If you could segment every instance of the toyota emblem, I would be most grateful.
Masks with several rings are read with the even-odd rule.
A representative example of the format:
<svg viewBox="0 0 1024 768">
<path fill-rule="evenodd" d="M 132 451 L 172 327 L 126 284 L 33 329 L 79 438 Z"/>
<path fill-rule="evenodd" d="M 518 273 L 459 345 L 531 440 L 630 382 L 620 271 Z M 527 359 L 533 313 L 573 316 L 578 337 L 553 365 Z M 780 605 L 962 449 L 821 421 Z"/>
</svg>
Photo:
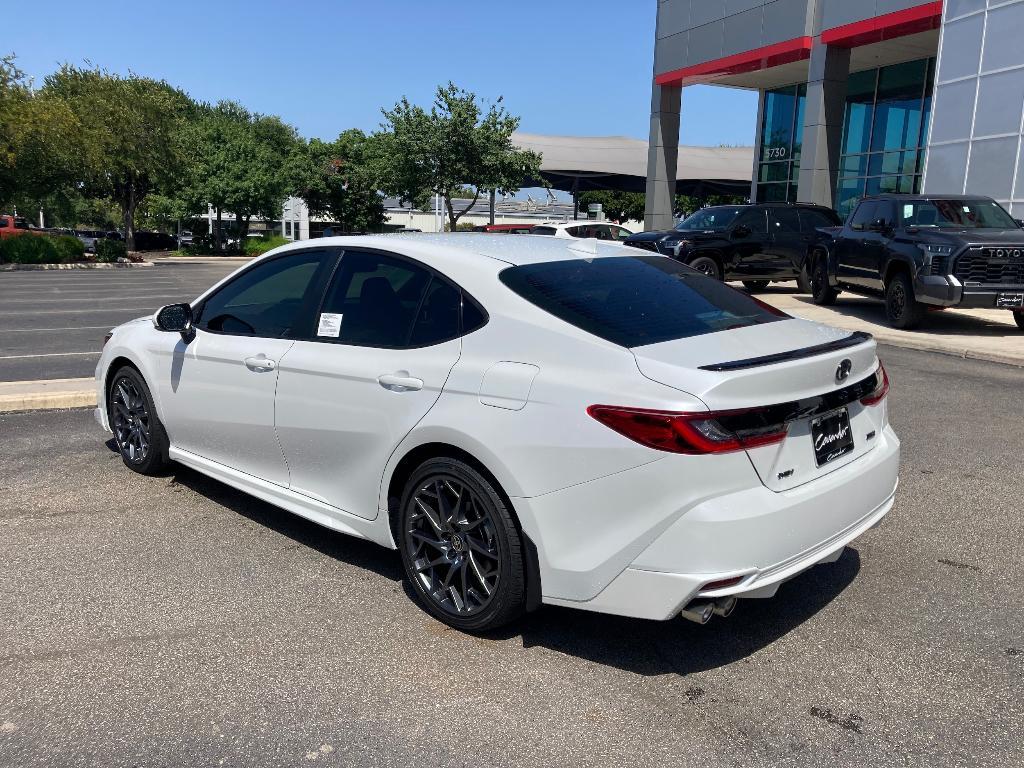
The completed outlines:
<svg viewBox="0 0 1024 768">
<path fill-rule="evenodd" d="M 852 371 L 852 361 L 849 359 L 843 359 L 836 370 L 835 378 L 837 383 L 840 383 L 848 379 Z"/>
</svg>

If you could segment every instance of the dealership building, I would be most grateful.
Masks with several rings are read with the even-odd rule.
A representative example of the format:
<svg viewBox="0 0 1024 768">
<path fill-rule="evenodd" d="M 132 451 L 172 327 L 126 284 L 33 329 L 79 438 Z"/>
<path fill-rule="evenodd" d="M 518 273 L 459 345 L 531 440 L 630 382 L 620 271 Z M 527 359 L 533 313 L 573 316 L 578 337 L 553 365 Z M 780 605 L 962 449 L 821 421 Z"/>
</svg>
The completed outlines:
<svg viewBox="0 0 1024 768">
<path fill-rule="evenodd" d="M 751 196 L 753 200 L 814 202 L 834 207 L 844 216 L 861 196 L 883 192 L 965 193 L 990 195 L 1024 218 L 1024 158 L 1021 145 L 1024 121 L 1024 0 L 951 0 L 922 3 L 916 0 L 659 0 L 658 5 L 647 183 L 647 228 L 671 226 L 680 121 L 716 121 L 717 115 L 687 113 L 683 89 L 691 84 L 712 84 L 755 90 L 760 94 Z"/>
</svg>

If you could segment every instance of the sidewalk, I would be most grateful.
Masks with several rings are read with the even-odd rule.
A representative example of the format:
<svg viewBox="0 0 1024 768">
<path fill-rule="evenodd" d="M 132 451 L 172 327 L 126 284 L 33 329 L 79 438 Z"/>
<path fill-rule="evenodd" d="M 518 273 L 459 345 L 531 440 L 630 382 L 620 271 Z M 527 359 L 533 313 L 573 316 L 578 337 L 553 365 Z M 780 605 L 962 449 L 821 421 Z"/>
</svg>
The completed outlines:
<svg viewBox="0 0 1024 768">
<path fill-rule="evenodd" d="M 94 377 L 85 378 L 30 381 L 0 382 L 0 412 L 75 408 L 80 407 L 94 407 L 96 403 L 96 386 Z"/>
<path fill-rule="evenodd" d="M 1024 367 L 1024 330 L 1019 329 L 1010 312 L 999 310 L 949 310 L 927 313 L 920 327 L 912 331 L 893 329 L 886 322 L 884 307 L 880 300 L 841 294 L 836 304 L 830 307 L 815 306 L 808 295 L 796 293 L 795 284 L 775 284 L 755 294 L 761 300 L 794 316 L 845 329 L 870 332 L 879 343 L 907 348 Z"/>
</svg>

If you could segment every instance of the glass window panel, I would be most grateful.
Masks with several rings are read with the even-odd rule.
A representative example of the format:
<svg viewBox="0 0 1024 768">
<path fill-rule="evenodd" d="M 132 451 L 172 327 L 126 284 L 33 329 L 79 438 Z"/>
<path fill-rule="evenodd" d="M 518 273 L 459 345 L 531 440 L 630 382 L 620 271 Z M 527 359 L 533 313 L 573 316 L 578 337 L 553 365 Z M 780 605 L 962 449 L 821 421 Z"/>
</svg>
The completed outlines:
<svg viewBox="0 0 1024 768">
<path fill-rule="evenodd" d="M 790 180 L 790 163 L 785 162 L 783 163 L 766 163 L 761 165 L 759 177 L 759 181 L 764 182 L 786 181 Z"/>
<path fill-rule="evenodd" d="M 796 106 L 796 88 L 791 86 L 786 88 L 766 92 L 765 100 L 761 155 L 761 160 L 777 160 L 790 159 L 793 137 L 794 114 Z"/>
<path fill-rule="evenodd" d="M 880 68 L 879 74 L 877 101 L 871 143 L 872 150 L 882 150 L 916 146 L 919 140 L 922 115 L 922 100 L 928 65 L 927 59 Z"/>
<path fill-rule="evenodd" d="M 758 202 L 786 202 L 789 198 L 788 183 L 781 183 L 758 184 Z"/>
<path fill-rule="evenodd" d="M 872 178 L 865 179 L 865 194 L 869 196 L 879 194 L 881 191 L 881 177 L 876 177 Z"/>
<path fill-rule="evenodd" d="M 868 155 L 847 155 L 842 158 L 840 166 L 840 174 L 844 176 L 865 175 L 867 162 Z"/>
<path fill-rule="evenodd" d="M 859 199 L 864 196 L 864 179 L 860 178 L 840 179 L 838 186 L 837 201 L 836 209 L 839 216 L 844 220 L 849 216 Z"/>
<path fill-rule="evenodd" d="M 928 59 L 928 73 L 926 81 L 923 105 L 923 111 L 922 128 L 918 144 L 918 146 L 923 147 L 927 145 L 928 134 L 931 118 L 932 97 L 934 88 L 934 83 L 936 64 L 936 59 Z"/>
<path fill-rule="evenodd" d="M 908 151 L 903 154 L 898 173 L 908 175 L 912 175 L 917 173 L 920 153 L 917 151 Z"/>
<path fill-rule="evenodd" d="M 898 191 L 900 177 L 896 176 L 883 176 L 879 181 L 879 191 L 882 193 L 894 193 Z"/>
<path fill-rule="evenodd" d="M 800 84 L 797 88 L 797 96 L 796 115 L 794 125 L 794 134 L 792 144 L 792 157 L 795 161 L 799 161 L 801 156 L 803 129 L 806 99 L 806 84 Z"/>
<path fill-rule="evenodd" d="M 916 193 L 915 185 L 917 177 L 912 175 L 904 175 L 899 177 L 898 186 L 898 192 L 908 194 Z"/>
<path fill-rule="evenodd" d="M 846 105 L 844 119 L 845 132 L 843 144 L 843 153 L 850 154 L 866 152 L 869 147 L 874 111 L 875 89 L 877 69 L 851 74 L 848 80 Z"/>
</svg>

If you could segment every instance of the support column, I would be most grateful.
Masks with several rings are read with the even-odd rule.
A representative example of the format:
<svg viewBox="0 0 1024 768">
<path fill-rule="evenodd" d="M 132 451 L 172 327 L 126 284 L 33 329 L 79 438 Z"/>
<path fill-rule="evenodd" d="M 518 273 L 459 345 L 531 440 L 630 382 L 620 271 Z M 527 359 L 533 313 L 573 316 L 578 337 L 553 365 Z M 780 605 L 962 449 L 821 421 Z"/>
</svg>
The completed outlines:
<svg viewBox="0 0 1024 768">
<path fill-rule="evenodd" d="M 652 106 L 646 187 L 645 230 L 670 229 L 674 223 L 673 217 L 678 154 L 681 99 L 682 88 L 678 86 L 661 86 L 654 84 L 652 91 Z"/>
<path fill-rule="evenodd" d="M 797 200 L 834 208 L 840 158 L 847 82 L 849 75 L 850 49 L 826 46 L 816 39 L 810 57 Z"/>
<path fill-rule="evenodd" d="M 761 89 L 759 91 L 756 130 L 756 135 L 753 162 L 751 188 L 749 201 L 752 203 L 758 202 L 758 187 L 760 164 L 760 159 L 762 154 L 764 117 L 766 94 L 765 90 Z M 803 130 L 803 126 L 798 126 L 797 130 Z"/>
</svg>

